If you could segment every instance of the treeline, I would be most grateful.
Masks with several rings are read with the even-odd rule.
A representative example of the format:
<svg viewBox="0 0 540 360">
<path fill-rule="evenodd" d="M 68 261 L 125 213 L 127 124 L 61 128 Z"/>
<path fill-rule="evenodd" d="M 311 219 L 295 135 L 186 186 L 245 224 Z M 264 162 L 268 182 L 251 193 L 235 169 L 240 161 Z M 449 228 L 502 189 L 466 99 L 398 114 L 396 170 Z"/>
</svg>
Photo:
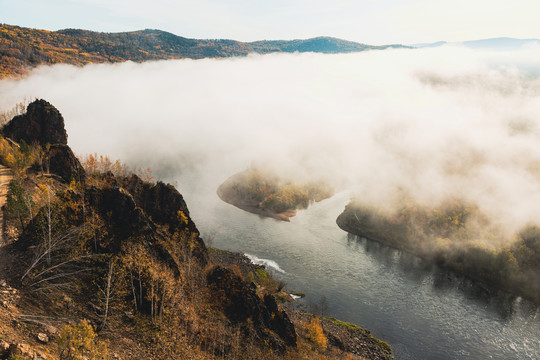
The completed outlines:
<svg viewBox="0 0 540 360">
<path fill-rule="evenodd" d="M 519 232 L 508 238 L 496 224 L 491 223 L 488 217 L 474 204 L 458 199 L 448 199 L 433 207 L 421 204 L 409 198 L 403 198 L 393 211 L 386 211 L 362 204 L 361 200 L 353 200 L 338 218 L 337 222 L 340 227 L 347 231 L 423 257 L 441 266 L 471 278 L 476 279 L 493 287 L 502 289 L 518 295 L 522 295 L 536 302 L 540 302 L 540 228 L 535 225 L 527 225 Z"/>
<path fill-rule="evenodd" d="M 6 25 L 0 25 L 0 77 L 23 74 L 31 68 L 40 65 L 63 63 L 77 65 L 84 65 L 90 63 L 121 62 L 129 60 L 139 62 L 148 60 L 190 58 L 217 57 L 246 54 L 250 51 L 240 43 L 227 44 L 216 41 L 202 41 L 183 38 L 165 32 L 148 30 L 123 33 L 103 33 L 80 30 L 65 30 L 52 32 L 44 30 L 38 30 Z"/>
<path fill-rule="evenodd" d="M 133 61 L 140 62 L 149 60 L 190 58 L 197 59 L 212 57 L 216 58 L 246 55 L 250 53 L 293 52 L 316 52 L 333 53 L 361 51 L 371 49 L 383 49 L 390 46 L 371 46 L 333 38 L 317 38 L 305 40 L 279 41 L 260 41 L 249 43 L 223 39 L 207 40 L 189 39 L 159 30 L 147 30 L 118 33 L 105 33 L 74 29 L 55 31 L 40 30 L 0 24 L 0 78 L 25 74 L 28 70 L 38 65 L 63 63 L 77 65 L 95 63 Z M 396 44 L 389 47 L 401 47 Z"/>
</svg>

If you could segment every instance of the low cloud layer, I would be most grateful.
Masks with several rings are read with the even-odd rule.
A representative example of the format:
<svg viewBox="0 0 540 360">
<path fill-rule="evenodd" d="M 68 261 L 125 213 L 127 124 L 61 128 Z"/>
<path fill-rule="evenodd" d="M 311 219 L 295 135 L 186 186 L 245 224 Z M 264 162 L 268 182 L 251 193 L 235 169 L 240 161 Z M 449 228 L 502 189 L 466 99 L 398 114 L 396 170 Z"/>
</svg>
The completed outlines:
<svg viewBox="0 0 540 360">
<path fill-rule="evenodd" d="M 351 189 L 368 201 L 384 204 L 400 189 L 406 189 L 421 201 L 430 202 L 449 196 L 460 196 L 478 202 L 482 208 L 513 230 L 528 222 L 540 220 L 540 65 L 540 49 L 531 48 L 518 52 L 485 53 L 454 47 L 436 49 L 376 51 L 342 55 L 300 54 L 280 54 L 231 59 L 164 61 L 137 64 L 91 65 L 81 68 L 63 65 L 39 68 L 22 81 L 4 80 L 0 82 L 0 108 L 8 109 L 25 97 L 44 98 L 57 107 L 66 120 L 70 146 L 78 153 L 100 152 L 136 165 L 153 167 L 156 174 L 172 180 L 194 173 L 200 183 L 214 186 L 254 162 L 266 164 L 294 176 L 322 177 L 343 189 Z"/>
</svg>

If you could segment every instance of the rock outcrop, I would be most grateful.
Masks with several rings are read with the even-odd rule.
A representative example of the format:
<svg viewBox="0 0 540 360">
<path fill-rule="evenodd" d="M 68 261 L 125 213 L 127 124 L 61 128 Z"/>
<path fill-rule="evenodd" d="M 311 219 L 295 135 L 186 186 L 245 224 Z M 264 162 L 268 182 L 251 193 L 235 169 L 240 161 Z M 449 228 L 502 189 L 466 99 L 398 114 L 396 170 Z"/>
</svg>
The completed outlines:
<svg viewBox="0 0 540 360">
<path fill-rule="evenodd" d="M 137 204 L 144 209 L 145 212 L 152 217 L 153 221 L 158 223 L 168 225 L 170 233 L 187 228 L 192 232 L 198 232 L 197 228 L 191 220 L 188 208 L 181 194 L 171 185 L 159 181 L 155 184 L 147 183 L 143 182 L 137 175 L 132 175 L 124 179 L 122 186 L 132 194 Z M 178 220 L 180 211 L 188 220 L 185 224 Z"/>
<path fill-rule="evenodd" d="M 3 135 L 17 142 L 25 141 L 29 145 L 37 143 L 44 147 L 48 144 L 58 144 L 67 145 L 67 133 L 65 129 L 64 120 L 59 111 L 52 105 L 44 100 L 37 100 L 28 105 L 27 110 L 25 114 L 14 117 L 2 130 Z"/>
<path fill-rule="evenodd" d="M 86 178 L 85 172 L 81 164 L 67 144 L 67 135 L 64 120 L 60 112 L 52 105 L 44 100 L 37 100 L 28 105 L 26 113 L 15 117 L 2 128 L 2 135 L 20 143 L 23 141 L 30 146 L 36 144 L 42 147 L 44 153 L 42 161 L 45 170 L 51 173 L 59 176 L 67 183 L 73 180 L 84 182 Z"/>
<path fill-rule="evenodd" d="M 218 266 L 207 274 L 207 278 L 208 286 L 215 294 L 214 298 L 218 306 L 222 307 L 225 314 L 231 322 L 235 324 L 246 323 L 250 320 L 261 338 L 271 343 L 275 349 L 281 352 L 285 350 L 285 346 L 296 346 L 297 336 L 293 325 L 290 321 L 286 313 L 279 310 L 276 302 L 273 296 L 267 295 L 261 300 L 257 295 L 253 283 L 249 284 L 243 280 L 231 270 Z M 264 329 L 269 329 L 278 336 L 275 337 Z"/>
<path fill-rule="evenodd" d="M 179 276 L 180 272 L 179 265 L 174 258 L 163 245 L 165 235 L 159 232 L 155 224 L 141 208 L 136 203 L 132 195 L 122 188 L 116 187 L 102 189 L 92 186 L 86 192 L 86 196 L 88 207 L 93 209 L 103 217 L 109 225 L 109 233 L 112 237 L 112 241 L 108 242 L 107 251 L 111 253 L 118 253 L 122 248 L 122 243 L 126 241 L 133 241 L 137 239 L 144 242 L 155 258 L 167 266 L 175 275 Z M 206 254 L 206 246 L 201 242 L 202 249 L 200 251 Z"/>
<path fill-rule="evenodd" d="M 170 234 L 174 234 L 186 230 L 190 233 L 198 235 L 194 238 L 195 244 L 193 250 L 193 254 L 204 266 L 208 261 L 208 255 L 206 247 L 199 235 L 200 234 L 195 224 L 192 220 L 187 206 L 181 194 L 171 185 L 159 181 L 155 184 L 144 182 L 136 175 L 132 175 L 124 178 L 120 185 L 132 195 L 136 204 L 151 218 L 154 223 L 166 226 Z"/>
<path fill-rule="evenodd" d="M 55 144 L 50 146 L 50 148 L 46 155 L 44 161 L 50 173 L 58 175 L 68 184 L 72 179 L 83 183 L 86 179 L 86 173 L 80 162 L 74 154 L 69 146 L 61 144 Z"/>
<path fill-rule="evenodd" d="M 155 227 L 140 208 L 136 204 L 132 196 L 122 189 L 117 187 L 102 189 L 93 186 L 88 188 L 85 195 L 87 200 L 88 206 L 94 209 L 105 218 L 111 229 L 113 237 L 120 241 L 133 236 L 143 236 L 147 238 L 153 237 L 155 231 Z"/>
</svg>

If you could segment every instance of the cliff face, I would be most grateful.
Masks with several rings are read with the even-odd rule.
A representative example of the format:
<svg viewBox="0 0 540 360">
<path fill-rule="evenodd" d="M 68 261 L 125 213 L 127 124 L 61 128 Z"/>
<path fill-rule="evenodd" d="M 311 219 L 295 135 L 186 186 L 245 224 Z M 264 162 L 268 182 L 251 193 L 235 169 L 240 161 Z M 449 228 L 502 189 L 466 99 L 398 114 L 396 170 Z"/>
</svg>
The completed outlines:
<svg viewBox="0 0 540 360">
<path fill-rule="evenodd" d="M 67 144 L 67 135 L 63 117 L 56 108 L 44 100 L 37 100 L 28 105 L 26 113 L 15 117 L 3 127 L 2 134 L 7 138 L 19 143 L 23 143 L 27 145 L 34 145 L 42 149 L 43 157 L 40 166 L 45 168 L 50 173 L 58 175 L 66 182 L 72 180 L 85 181 L 86 175 L 79 161 Z"/>
<path fill-rule="evenodd" d="M 208 258 L 208 254 L 199 232 L 195 224 L 192 220 L 187 206 L 181 194 L 171 185 L 159 181 L 155 184 L 144 183 L 137 175 L 132 175 L 124 178 L 120 182 L 122 187 L 128 191 L 133 197 L 136 204 L 157 223 L 166 227 L 171 234 L 187 231 L 192 234 L 196 234 L 194 240 L 196 243 L 194 249 L 195 256 L 206 264 Z"/>
<path fill-rule="evenodd" d="M 97 328 L 113 327 L 108 318 L 117 318 L 115 325 L 120 332 L 133 325 L 118 323 L 118 314 L 131 310 L 170 337 L 179 325 L 192 335 L 197 334 L 207 346 L 215 336 L 201 322 L 207 313 L 225 314 L 225 320 L 216 320 L 242 330 L 242 336 L 252 336 L 263 351 L 266 346 L 283 353 L 296 346 L 296 333 L 286 314 L 279 310 L 273 296 L 259 297 L 249 284 L 229 270 L 219 267 L 212 270 L 205 276 L 205 267 L 209 265 L 208 251 L 195 224 L 190 217 L 189 210 L 182 196 L 173 186 L 159 182 L 154 184 L 145 182 L 136 175 L 120 176 L 109 173 L 89 176 L 68 145 L 62 115 L 46 101 L 39 100 L 29 105 L 27 114 L 15 117 L 2 131 L 5 136 L 41 149 L 42 157 L 26 170 L 28 174 L 17 179 L 24 192 L 20 205 L 32 215 L 18 230 L 20 234 L 8 248 L 17 258 L 6 277 L 21 290 L 25 302 L 41 301 L 45 291 L 54 297 L 65 296 L 78 300 L 77 313 L 92 320 Z M 115 290 L 123 295 L 110 295 L 114 308 L 109 311 L 109 299 L 106 313 L 100 300 L 103 290 L 103 278 L 114 274 Z M 66 312 L 52 303 L 44 300 L 40 312 Z M 34 206 L 24 208 L 25 199 Z M 220 352 L 232 351 L 227 345 Z M 88 308 L 96 309 L 93 314 L 88 312 Z"/>
<path fill-rule="evenodd" d="M 56 143 L 49 146 L 45 153 L 44 164 L 48 172 L 60 176 L 64 181 L 68 183 L 72 180 L 83 182 L 86 180 L 86 174 L 78 159 L 74 154 L 70 147 L 64 144 Z"/>
<path fill-rule="evenodd" d="M 0 138 L 0 163 L 13 164 L 8 159 L 17 158 L 15 175 L 4 211 L 6 222 L 4 234 L 10 238 L 8 245 L 0 246 L 0 358 L 47 359 L 71 358 L 118 359 L 209 359 L 235 358 L 242 359 L 355 358 L 355 354 L 376 359 L 390 359 L 387 349 L 364 351 L 356 336 L 326 334 L 334 346 L 327 348 L 317 341 L 325 338 L 320 328 L 316 342 L 313 337 L 313 330 L 298 313 L 278 305 L 276 299 L 288 297 L 280 284 L 269 276 L 262 267 L 253 265 L 244 256 L 213 249 L 213 253 L 227 254 L 227 262 L 209 254 L 182 196 L 173 186 L 161 182 L 149 183 L 132 174 L 93 171 L 89 163 L 81 164 L 69 148 L 62 115 L 52 106 L 41 99 L 29 105 L 27 113 L 15 118 L 1 132 L 20 144 Z M 69 341 L 70 337 L 84 337 L 84 348 Z M 346 347 L 345 340 L 333 341 L 337 336 L 357 345 Z M 105 345 L 101 340 L 109 341 L 109 357 Z"/>
<path fill-rule="evenodd" d="M 25 141 L 29 145 L 36 143 L 44 147 L 48 144 L 56 144 L 67 145 L 67 133 L 64 126 L 64 120 L 59 111 L 45 100 L 37 100 L 28 105 L 27 110 L 25 114 L 14 117 L 2 130 L 3 135 L 17 142 Z"/>
<path fill-rule="evenodd" d="M 221 307 L 229 320 L 235 324 L 244 324 L 249 320 L 257 330 L 259 336 L 272 344 L 272 347 L 278 349 L 281 353 L 285 352 L 287 346 L 296 346 L 297 337 L 293 326 L 286 313 L 278 309 L 275 299 L 270 295 L 263 296 L 263 302 L 257 295 L 253 284 L 248 284 L 232 271 L 218 266 L 207 274 L 207 281 L 210 287 L 216 295 L 215 299 L 216 305 Z M 265 330 L 271 330 L 271 333 Z"/>
</svg>

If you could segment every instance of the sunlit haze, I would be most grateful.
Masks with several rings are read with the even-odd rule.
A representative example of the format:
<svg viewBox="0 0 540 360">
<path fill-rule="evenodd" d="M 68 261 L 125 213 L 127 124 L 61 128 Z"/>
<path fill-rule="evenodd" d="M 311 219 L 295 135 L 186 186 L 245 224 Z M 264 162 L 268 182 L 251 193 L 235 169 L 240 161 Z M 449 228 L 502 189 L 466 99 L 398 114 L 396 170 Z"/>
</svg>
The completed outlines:
<svg viewBox="0 0 540 360">
<path fill-rule="evenodd" d="M 448 46 L 438 49 L 373 51 L 347 55 L 285 54 L 216 60 L 186 60 L 87 66 L 83 68 L 64 65 L 39 68 L 22 81 L 5 80 L 0 83 L 0 106 L 8 109 L 23 98 L 44 98 L 56 106 L 65 117 L 70 144 L 78 154 L 98 152 L 141 166 L 154 168 L 155 173 L 167 179 L 174 179 L 186 171 L 200 175 L 200 182 L 222 180 L 256 162 L 277 168 L 280 172 L 326 179 L 340 189 L 353 190 L 364 199 L 384 205 L 398 189 L 405 189 L 423 201 L 437 200 L 449 196 L 463 196 L 477 202 L 487 211 L 514 230 L 540 214 L 540 119 L 540 81 L 537 74 L 540 50 L 534 48 L 512 53 L 489 53 Z"/>
</svg>

